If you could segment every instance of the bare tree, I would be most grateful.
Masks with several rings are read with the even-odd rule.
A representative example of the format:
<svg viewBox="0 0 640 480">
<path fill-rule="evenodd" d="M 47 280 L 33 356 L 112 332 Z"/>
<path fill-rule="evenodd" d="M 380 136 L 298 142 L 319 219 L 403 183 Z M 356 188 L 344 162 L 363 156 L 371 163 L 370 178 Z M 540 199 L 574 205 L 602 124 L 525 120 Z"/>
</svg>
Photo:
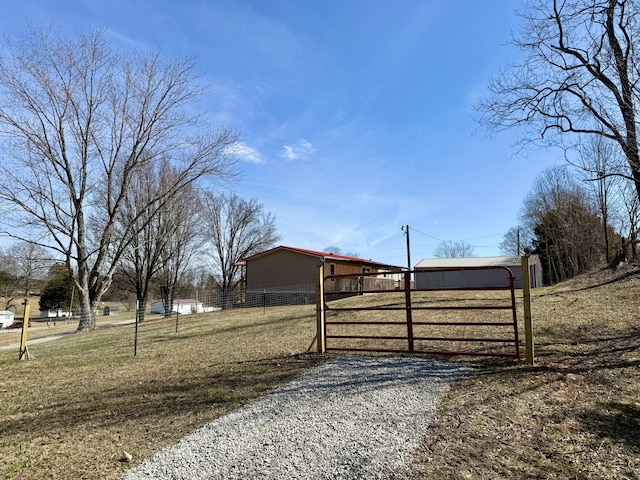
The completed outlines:
<svg viewBox="0 0 640 480">
<path fill-rule="evenodd" d="M 438 244 L 436 246 L 434 250 L 434 256 L 438 258 L 463 258 L 474 257 L 474 247 L 463 240 L 459 241 L 447 240 L 449 241 L 442 241 Z"/>
<path fill-rule="evenodd" d="M 522 248 L 523 242 L 521 238 L 521 232 L 522 228 L 518 226 L 519 227 L 511 227 L 504 236 L 502 241 L 500 245 L 500 250 L 504 255 L 518 256 L 522 254 Z"/>
<path fill-rule="evenodd" d="M 120 228 L 126 230 L 130 224 L 137 224 L 128 248 L 124 251 L 122 261 L 116 276 L 135 293 L 139 306 L 139 320 L 143 321 L 147 303 L 153 278 L 162 270 L 173 269 L 176 263 L 182 265 L 187 255 L 191 255 L 193 251 L 184 251 L 188 248 L 197 248 L 198 226 L 197 216 L 199 201 L 197 191 L 192 185 L 187 185 L 171 198 L 156 199 L 157 189 L 164 190 L 166 185 L 171 183 L 178 172 L 167 162 L 161 162 L 156 170 L 150 165 L 134 177 L 133 184 L 126 196 Z M 163 285 L 175 282 L 164 278 Z M 173 258 L 177 254 L 181 258 Z"/>
<path fill-rule="evenodd" d="M 185 190 L 169 204 L 159 212 L 156 230 L 156 253 L 158 257 L 156 265 L 150 264 L 156 272 L 154 278 L 159 287 L 166 315 L 170 315 L 179 285 L 184 282 L 187 276 L 191 277 L 192 260 L 197 257 L 204 240 L 202 235 L 203 229 L 200 223 L 199 213 L 202 208 L 198 193 L 195 189 L 191 188 Z"/>
<path fill-rule="evenodd" d="M 630 188 L 629 184 L 623 184 L 622 193 L 624 209 L 624 213 L 621 219 L 622 231 L 626 231 L 627 240 L 622 246 L 622 258 L 627 257 L 626 249 L 630 249 L 630 256 L 632 261 L 637 261 L 638 257 L 637 250 L 638 240 L 640 233 L 640 200 L 635 193 L 634 189 Z"/>
<path fill-rule="evenodd" d="M 232 292 L 239 279 L 240 266 L 239 262 L 243 259 L 272 247 L 280 238 L 276 230 L 274 217 L 269 213 L 264 213 L 264 206 L 254 199 L 246 201 L 234 194 L 227 194 L 215 195 L 210 192 L 205 192 L 203 199 L 203 219 L 205 223 L 206 233 L 212 246 L 212 255 L 216 274 L 220 289 L 225 299 L 225 307 L 228 307 L 228 294 Z"/>
<path fill-rule="evenodd" d="M 329 247 L 325 247 L 324 252 L 330 253 L 336 255 L 341 255 L 349 257 L 355 257 L 355 258 L 359 257 L 359 253 L 350 251 L 344 252 L 343 252 L 341 248 L 336 246 L 327 246 Z"/>
<path fill-rule="evenodd" d="M 492 129 L 522 127 L 525 132 L 521 142 L 567 147 L 579 143 L 581 137 L 596 136 L 608 139 L 618 144 L 629 166 L 629 178 L 634 182 L 636 193 L 640 198 L 640 160 L 638 138 L 638 83 L 640 79 L 640 60 L 637 49 L 640 39 L 640 3 L 634 0 L 529 0 L 518 12 L 525 22 L 520 37 L 511 42 L 525 53 L 524 61 L 506 67 L 490 85 L 491 96 L 478 105 L 483 114 L 481 121 Z"/>
<path fill-rule="evenodd" d="M 604 250 L 607 263 L 611 262 L 610 222 L 613 191 L 619 186 L 621 178 L 616 174 L 625 170 L 625 164 L 621 165 L 617 145 L 601 137 L 593 137 L 579 150 L 579 167 L 582 172 L 581 179 L 587 182 L 595 199 L 602 221 L 604 244 Z"/>
<path fill-rule="evenodd" d="M 236 135 L 228 129 L 216 130 L 208 127 L 194 110 L 194 104 L 207 90 L 199 84 L 194 64 L 190 59 L 168 60 L 155 53 L 119 55 L 101 32 L 94 32 L 75 41 L 62 38 L 45 31 L 31 31 L 17 46 L 9 44 L 0 64 L 0 130 L 4 155 L 0 170 L 0 201 L 9 205 L 13 236 L 41 240 L 37 242 L 54 250 L 63 257 L 73 276 L 81 301 L 81 317 L 78 330 L 95 329 L 95 314 L 101 297 L 109 287 L 120 260 L 138 231 L 140 223 L 136 221 L 118 229 L 127 194 L 137 173 L 150 164 L 167 161 L 175 167 L 177 175 L 149 199 L 149 210 L 142 209 L 145 215 L 153 216 L 157 201 L 175 197 L 182 189 L 206 176 L 230 175 L 232 162 L 227 153 L 236 140 Z"/>
<path fill-rule="evenodd" d="M 20 287 L 17 277 L 13 273 L 14 269 L 12 266 L 12 258 L 0 248 L 0 309 L 4 310 L 15 309 L 17 308 L 17 302 L 16 302 Z"/>
<path fill-rule="evenodd" d="M 527 250 L 540 255 L 546 280 L 549 284 L 561 281 L 599 265 L 603 257 L 602 252 L 603 239 L 601 233 L 601 221 L 597 208 L 583 186 L 576 181 L 567 168 L 557 167 L 544 170 L 537 178 L 523 205 L 521 220 L 534 235 L 531 246 Z"/>
<path fill-rule="evenodd" d="M 20 241 L 13 244 L 8 248 L 7 255 L 11 260 L 11 264 L 14 270 L 13 273 L 16 277 L 21 288 L 21 294 L 27 297 L 39 281 L 44 278 L 52 261 L 49 257 L 48 252 L 44 247 L 28 242 Z"/>
</svg>

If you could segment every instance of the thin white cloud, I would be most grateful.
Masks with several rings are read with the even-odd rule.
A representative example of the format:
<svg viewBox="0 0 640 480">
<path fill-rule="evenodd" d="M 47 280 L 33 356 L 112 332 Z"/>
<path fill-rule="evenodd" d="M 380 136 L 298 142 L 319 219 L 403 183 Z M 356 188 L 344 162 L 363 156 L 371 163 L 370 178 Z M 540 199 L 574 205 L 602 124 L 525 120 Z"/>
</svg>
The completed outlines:
<svg viewBox="0 0 640 480">
<path fill-rule="evenodd" d="M 298 139 L 294 144 L 290 145 L 285 144 L 281 151 L 280 156 L 290 161 L 295 161 L 302 160 L 315 153 L 316 150 L 311 143 L 304 139 Z"/>
<path fill-rule="evenodd" d="M 263 158 L 259 151 L 249 146 L 242 142 L 237 142 L 237 143 L 227 148 L 227 154 L 237 157 L 241 161 L 249 163 L 257 164 L 257 165 L 265 163 Z"/>
</svg>

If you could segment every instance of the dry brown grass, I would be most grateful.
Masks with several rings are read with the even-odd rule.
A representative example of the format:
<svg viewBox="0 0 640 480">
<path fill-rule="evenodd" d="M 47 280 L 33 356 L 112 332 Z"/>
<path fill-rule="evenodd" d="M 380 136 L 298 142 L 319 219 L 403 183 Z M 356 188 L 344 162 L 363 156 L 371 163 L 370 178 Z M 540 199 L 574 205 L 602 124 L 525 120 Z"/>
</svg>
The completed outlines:
<svg viewBox="0 0 640 480">
<path fill-rule="evenodd" d="M 140 325 L 138 355 L 133 357 L 133 326 L 105 329 L 86 334 L 74 334 L 55 341 L 30 347 L 32 360 L 17 362 L 17 351 L 0 351 L 0 402 L 2 409 L 0 420 L 0 479 L 95 479 L 116 478 L 129 465 L 121 462 L 124 450 L 132 454 L 134 464 L 208 422 L 288 381 L 322 359 L 318 355 L 305 354 L 315 332 L 314 307 L 305 306 L 260 312 L 244 310 L 223 318 L 218 315 L 181 317 L 177 335 L 174 320 L 151 320 Z"/>
<path fill-rule="evenodd" d="M 600 270 L 557 286 L 536 290 L 532 299 L 537 361 L 533 368 L 519 362 L 478 362 L 475 374 L 457 383 L 441 404 L 439 421 L 416 454 L 412 463 L 396 475 L 395 479 L 504 479 L 511 478 L 562 479 L 640 479 L 640 267 L 630 266 L 616 271 Z"/>
<path fill-rule="evenodd" d="M 414 344 L 414 351 L 423 353 L 444 352 L 483 355 L 517 355 L 514 334 L 511 291 L 497 291 L 449 291 L 413 292 L 411 297 Z M 366 294 L 341 299 L 329 303 L 330 309 L 327 313 L 327 345 L 329 349 L 366 349 L 375 348 L 392 351 L 406 351 L 408 347 L 405 302 L 404 293 L 391 291 L 386 293 Z M 517 314 L 521 331 L 523 317 L 521 292 L 517 292 L 516 299 Z M 481 322 L 496 322 L 504 325 L 481 325 Z M 440 341 L 433 338 L 461 339 L 456 341 Z M 345 338 L 360 335 L 379 338 Z M 353 308 L 367 308 L 364 310 L 342 310 Z M 497 342 L 490 339 L 508 340 L 508 342 Z M 379 324 L 375 322 L 387 322 L 391 324 Z M 437 325 L 445 321 L 448 325 Z M 397 337 L 392 339 L 384 337 Z"/>
<path fill-rule="evenodd" d="M 0 479 L 114 479 L 131 464 L 121 463 L 123 449 L 133 454 L 135 464 L 202 425 L 293 378 L 325 357 L 305 353 L 315 333 L 314 309 L 308 305 L 264 312 L 241 310 L 230 316 L 213 315 L 181 318 L 179 332 L 175 334 L 175 320 L 150 320 L 141 326 L 138 355 L 133 359 L 133 326 L 105 329 L 87 334 L 74 334 L 50 343 L 32 346 L 30 361 L 17 362 L 17 351 L 0 352 L 0 400 L 3 411 L 0 420 Z M 504 478 L 611 479 L 638 478 L 640 459 L 640 268 L 629 267 L 615 272 L 602 270 L 558 286 L 534 291 L 533 307 L 537 362 L 534 368 L 515 360 L 480 359 L 474 362 L 474 374 L 456 383 L 441 404 L 440 417 L 409 465 L 397 473 L 395 479 L 489 479 Z M 473 298 L 455 297 L 456 302 L 496 301 L 485 293 Z M 446 302 L 446 297 L 431 295 L 424 302 Z M 370 302 L 372 295 L 347 301 Z M 461 312 L 448 312 L 451 319 Z"/>
<path fill-rule="evenodd" d="M 28 329 L 28 340 L 33 340 L 58 335 L 64 335 L 74 333 L 78 326 L 78 319 L 56 318 L 52 318 L 46 321 L 32 320 Z M 18 344 L 20 343 L 22 330 L 22 314 L 11 327 L 0 330 L 0 348 Z M 134 313 L 120 316 L 98 316 L 96 322 L 98 327 L 102 327 L 122 321 L 126 319 L 128 320 L 134 317 Z M 18 351 L 18 347 L 16 347 L 16 352 Z"/>
</svg>

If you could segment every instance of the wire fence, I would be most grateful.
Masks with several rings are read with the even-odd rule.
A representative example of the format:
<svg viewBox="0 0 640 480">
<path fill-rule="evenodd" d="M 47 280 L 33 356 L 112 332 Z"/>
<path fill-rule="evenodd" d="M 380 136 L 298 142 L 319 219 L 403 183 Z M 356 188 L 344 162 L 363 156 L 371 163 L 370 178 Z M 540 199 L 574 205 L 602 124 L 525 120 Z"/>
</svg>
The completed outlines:
<svg viewBox="0 0 640 480">
<path fill-rule="evenodd" d="M 294 284 L 275 284 L 256 289 L 237 288 L 228 292 L 219 291 L 205 292 L 196 292 L 190 297 L 174 298 L 170 311 L 187 314 L 192 313 L 204 313 L 216 311 L 247 309 L 300 305 L 312 305 L 316 303 L 316 285 L 312 283 L 298 283 Z M 150 309 L 155 313 L 154 304 L 158 307 L 158 302 L 153 302 Z"/>
<path fill-rule="evenodd" d="M 297 283 L 295 284 L 273 284 L 257 289 L 247 290 L 243 288 L 237 288 L 230 292 L 193 290 L 181 290 L 168 306 L 160 299 L 152 298 L 143 309 L 145 317 L 152 317 L 156 315 L 170 316 L 177 313 L 181 315 L 217 312 L 228 310 L 249 309 L 298 305 L 314 305 L 316 301 L 316 285 L 312 283 Z M 82 314 L 78 308 L 73 309 L 39 310 L 36 305 L 32 310 L 30 320 L 36 322 L 54 324 L 76 323 Z M 119 317 L 125 317 L 136 318 L 136 303 L 134 298 L 127 301 L 119 301 L 102 302 L 95 312 L 98 319 L 103 316 L 107 320 Z M 22 311 L 15 313 L 15 319 L 22 321 Z"/>
<path fill-rule="evenodd" d="M 187 321 L 191 324 L 200 321 L 223 322 L 229 320 L 251 323 L 254 318 L 258 322 L 266 316 L 280 316 L 314 323 L 316 316 L 316 285 L 312 283 L 298 283 L 294 284 L 276 284 L 253 290 L 237 289 L 231 292 L 192 290 L 182 290 L 167 309 L 161 300 L 154 298 L 136 312 L 136 301 L 119 301 L 103 302 L 95 312 L 96 328 L 106 328 L 115 326 L 136 324 L 136 319 L 141 320 L 143 325 L 152 324 L 157 320 L 176 319 L 176 327 Z M 29 317 L 29 340 L 65 333 L 71 333 L 77 329 L 82 317 L 80 310 L 48 310 L 40 311 L 37 307 L 37 298 L 31 300 L 34 306 Z M 23 323 L 23 312 L 16 312 L 14 322 L 6 328 L 1 328 L 0 347 L 16 342 Z M 309 331 L 311 339 L 315 333 L 315 325 Z"/>
<path fill-rule="evenodd" d="M 131 302 L 104 302 L 96 312 L 96 327 L 101 328 L 135 323 L 136 329 L 135 343 L 137 348 L 137 319 L 141 321 L 140 325 L 152 327 L 158 321 L 175 320 L 175 331 L 188 324 L 196 325 L 201 321 L 205 324 L 223 322 L 241 322 L 245 324 L 271 322 L 274 318 L 308 322 L 309 340 L 316 335 L 316 317 L 317 287 L 315 283 L 275 284 L 249 290 L 238 288 L 231 292 L 192 290 L 182 290 L 170 305 L 164 305 L 161 300 L 154 299 L 138 312 Z M 372 337 L 404 336 L 407 323 L 404 317 L 406 308 L 395 309 L 395 301 L 402 307 L 404 300 L 403 290 L 398 289 L 398 280 L 357 275 L 363 278 L 330 278 L 325 283 L 329 328 L 334 328 L 337 322 L 345 323 L 347 331 L 340 330 L 339 335 L 350 335 L 354 338 L 365 336 L 357 345 L 332 339 L 332 347 L 352 349 L 373 349 Z M 470 302 L 495 302 L 494 296 L 485 292 L 481 298 L 474 294 L 468 299 L 457 291 L 452 293 L 414 292 L 412 303 L 415 309 L 412 321 L 417 337 L 431 337 L 430 344 L 435 349 L 432 337 L 454 336 L 461 339 L 468 337 L 470 327 L 458 312 L 445 311 L 454 308 L 458 309 Z M 35 329 L 29 334 L 29 339 L 76 330 L 81 318 L 79 311 L 67 312 L 48 312 L 30 317 Z M 420 329 L 433 328 L 434 322 L 446 322 L 446 332 L 436 335 L 431 331 L 425 333 Z M 22 323 L 16 318 L 15 330 Z M 427 322 L 430 327 L 421 327 L 423 322 Z M 0 344 L 10 342 L 8 336 Z M 491 319 L 484 319 L 482 321 L 498 321 Z M 48 316 L 56 313 L 62 316 Z M 474 309 L 474 317 L 479 314 Z"/>
</svg>

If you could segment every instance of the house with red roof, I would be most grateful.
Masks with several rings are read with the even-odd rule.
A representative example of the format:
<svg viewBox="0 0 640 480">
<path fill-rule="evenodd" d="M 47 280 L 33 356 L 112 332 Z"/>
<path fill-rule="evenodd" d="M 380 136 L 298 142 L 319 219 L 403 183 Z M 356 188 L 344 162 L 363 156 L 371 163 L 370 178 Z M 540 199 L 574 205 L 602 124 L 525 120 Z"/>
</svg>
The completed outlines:
<svg viewBox="0 0 640 480">
<path fill-rule="evenodd" d="M 278 285 L 306 285 L 305 290 L 314 291 L 319 278 L 319 264 L 324 263 L 324 275 L 355 275 L 363 273 L 369 274 L 380 273 L 380 278 L 385 278 L 394 282 L 400 278 L 398 272 L 402 267 L 385 264 L 368 259 L 347 256 L 330 253 L 286 246 L 278 246 L 245 259 L 245 270 L 244 277 L 246 284 L 246 291 L 258 291 L 262 289 L 272 289 Z M 326 291 L 348 289 L 344 282 L 325 282 Z M 351 281 L 355 290 L 357 286 L 357 278 L 345 279 Z M 342 283 L 338 288 L 337 283 Z"/>
</svg>

